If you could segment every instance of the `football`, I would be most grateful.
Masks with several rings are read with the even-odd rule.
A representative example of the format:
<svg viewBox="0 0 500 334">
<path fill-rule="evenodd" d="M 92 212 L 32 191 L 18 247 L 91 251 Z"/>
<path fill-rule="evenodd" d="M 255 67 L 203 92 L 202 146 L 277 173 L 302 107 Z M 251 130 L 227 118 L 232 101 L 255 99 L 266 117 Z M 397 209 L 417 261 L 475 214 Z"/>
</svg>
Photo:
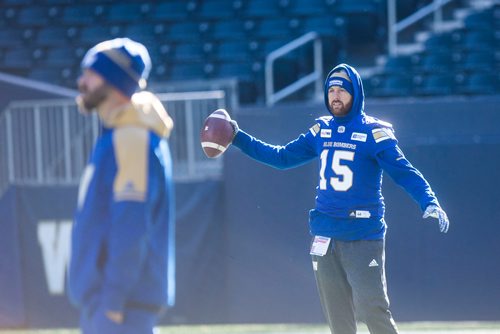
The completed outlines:
<svg viewBox="0 0 500 334">
<path fill-rule="evenodd" d="M 228 148 L 232 141 L 234 132 L 233 127 L 230 122 L 231 118 L 225 109 L 218 109 L 213 112 L 205 119 L 200 135 L 201 146 L 206 156 L 210 158 L 215 158 L 219 156 Z"/>
</svg>

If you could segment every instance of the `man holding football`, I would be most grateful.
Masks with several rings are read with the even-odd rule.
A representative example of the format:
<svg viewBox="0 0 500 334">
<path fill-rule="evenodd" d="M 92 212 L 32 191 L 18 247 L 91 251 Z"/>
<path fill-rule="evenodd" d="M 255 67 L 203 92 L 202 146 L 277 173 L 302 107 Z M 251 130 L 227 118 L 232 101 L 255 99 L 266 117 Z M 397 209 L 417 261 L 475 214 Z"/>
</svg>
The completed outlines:
<svg viewBox="0 0 500 334">
<path fill-rule="evenodd" d="M 395 182 L 405 189 L 420 206 L 423 212 L 423 218 L 432 217 L 438 220 L 440 231 L 446 233 L 449 226 L 449 221 L 430 186 L 423 176 L 405 157 L 398 145 L 391 124 L 367 115 L 364 111 L 364 94 L 361 78 L 354 68 L 346 64 L 339 64 L 327 76 L 324 87 L 324 101 L 330 115 L 318 118 L 316 123 L 296 139 L 283 146 L 266 144 L 241 130 L 233 119 L 234 135 L 232 144 L 253 159 L 279 169 L 293 168 L 319 158 L 318 184 L 315 208 L 310 211 L 310 231 L 313 237 L 311 249 L 312 262 L 322 306 L 332 333 L 339 334 L 356 334 L 356 320 L 365 322 L 371 334 L 384 334 L 399 333 L 389 309 L 385 273 L 385 242 L 386 224 L 384 218 L 385 207 L 381 191 L 383 170 L 387 172 Z"/>
</svg>

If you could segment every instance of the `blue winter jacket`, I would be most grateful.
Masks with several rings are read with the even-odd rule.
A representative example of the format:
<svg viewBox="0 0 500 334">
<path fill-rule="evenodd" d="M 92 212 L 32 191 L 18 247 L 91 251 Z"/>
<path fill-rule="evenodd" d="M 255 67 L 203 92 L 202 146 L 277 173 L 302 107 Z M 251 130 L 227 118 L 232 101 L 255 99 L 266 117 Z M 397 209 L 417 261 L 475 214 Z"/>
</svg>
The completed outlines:
<svg viewBox="0 0 500 334">
<path fill-rule="evenodd" d="M 319 158 L 318 171 L 318 183 L 315 209 L 310 211 L 310 231 L 312 235 L 319 235 L 344 240 L 361 240 L 380 239 L 385 236 L 386 226 L 384 219 L 385 207 L 381 186 L 384 170 L 413 197 L 423 210 L 430 204 L 438 204 L 437 198 L 420 172 L 411 165 L 398 146 L 392 125 L 364 114 L 364 94 L 361 78 L 354 68 L 345 64 L 340 64 L 329 73 L 325 82 L 325 105 L 331 114 L 328 103 L 328 81 L 332 73 L 342 69 L 348 74 L 353 86 L 353 101 L 352 108 L 346 116 L 338 117 L 333 115 L 321 117 L 309 130 L 284 146 L 267 144 L 240 130 L 232 143 L 250 157 L 276 168 L 292 168 Z"/>
<path fill-rule="evenodd" d="M 174 269 L 174 199 L 171 158 L 166 137 L 171 129 L 173 123 L 158 99 L 151 93 L 144 92 L 134 95 L 131 103 L 118 110 L 99 114 L 103 127 L 95 145 L 89 163 L 82 176 L 79 191 L 78 205 L 72 232 L 71 258 L 69 272 L 69 293 L 71 301 L 78 307 L 90 312 L 99 307 L 106 310 L 121 311 L 128 307 L 139 308 L 156 311 L 174 303 Z"/>
</svg>

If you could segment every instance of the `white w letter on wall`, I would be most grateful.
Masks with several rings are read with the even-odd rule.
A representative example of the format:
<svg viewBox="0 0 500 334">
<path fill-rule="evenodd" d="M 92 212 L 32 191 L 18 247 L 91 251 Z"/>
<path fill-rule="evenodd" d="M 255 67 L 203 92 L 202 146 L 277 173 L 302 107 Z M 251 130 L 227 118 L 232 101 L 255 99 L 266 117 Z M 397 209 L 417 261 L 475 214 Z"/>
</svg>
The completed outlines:
<svg viewBox="0 0 500 334">
<path fill-rule="evenodd" d="M 68 220 L 58 222 L 51 220 L 40 221 L 37 228 L 38 241 L 41 247 L 46 279 L 50 294 L 62 294 L 64 293 L 66 269 L 69 262 L 70 254 L 70 239 L 72 222 Z"/>
</svg>

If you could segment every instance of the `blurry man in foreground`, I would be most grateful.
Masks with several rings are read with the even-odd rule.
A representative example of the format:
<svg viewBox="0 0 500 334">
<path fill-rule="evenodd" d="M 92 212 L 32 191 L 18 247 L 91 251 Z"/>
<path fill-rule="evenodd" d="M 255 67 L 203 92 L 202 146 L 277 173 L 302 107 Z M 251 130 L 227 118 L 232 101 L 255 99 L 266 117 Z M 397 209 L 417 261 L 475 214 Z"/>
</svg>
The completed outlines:
<svg viewBox="0 0 500 334">
<path fill-rule="evenodd" d="M 72 303 L 81 311 L 81 329 L 84 334 L 151 334 L 162 312 L 173 303 L 173 240 L 173 214 L 174 206 L 171 158 L 167 140 L 174 124 L 156 95 L 149 92 L 136 92 L 139 88 L 143 88 L 151 67 L 151 62 L 148 52 L 144 46 L 127 38 L 119 38 L 100 43 L 88 51 L 82 62 L 82 74 L 78 80 L 79 95 L 76 101 L 82 113 L 97 112 L 102 125 L 102 129 L 81 180 L 74 226 L 72 232 L 72 244 L 69 277 L 69 292 Z"/>
</svg>

